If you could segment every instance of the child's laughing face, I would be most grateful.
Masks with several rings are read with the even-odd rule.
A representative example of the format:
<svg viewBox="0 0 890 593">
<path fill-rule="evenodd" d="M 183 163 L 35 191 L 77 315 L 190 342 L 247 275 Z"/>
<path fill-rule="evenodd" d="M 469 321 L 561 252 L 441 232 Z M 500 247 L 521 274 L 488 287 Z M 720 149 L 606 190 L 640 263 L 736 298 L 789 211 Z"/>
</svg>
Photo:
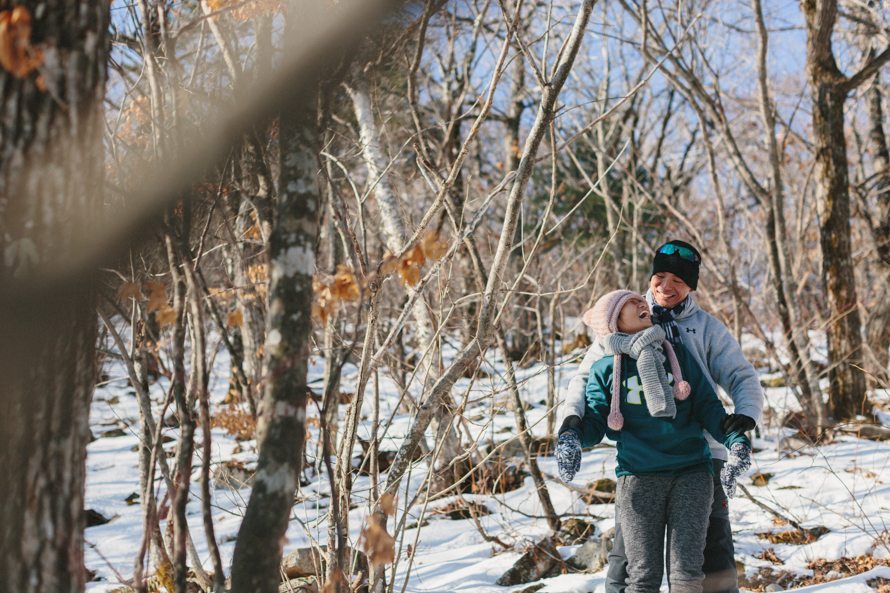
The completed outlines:
<svg viewBox="0 0 890 593">
<path fill-rule="evenodd" d="M 647 302 L 643 298 L 633 297 L 624 304 L 619 314 L 617 322 L 618 330 L 623 333 L 632 334 L 646 329 L 652 326 L 651 313 Z"/>
</svg>

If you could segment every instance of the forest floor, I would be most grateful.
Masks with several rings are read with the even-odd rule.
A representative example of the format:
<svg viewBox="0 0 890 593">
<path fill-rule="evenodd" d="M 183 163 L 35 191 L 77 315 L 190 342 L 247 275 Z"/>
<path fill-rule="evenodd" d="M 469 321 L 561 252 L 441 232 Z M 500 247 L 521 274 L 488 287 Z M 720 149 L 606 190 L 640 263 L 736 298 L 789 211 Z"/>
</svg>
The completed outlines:
<svg viewBox="0 0 890 593">
<path fill-rule="evenodd" d="M 781 418 L 797 406 L 786 387 L 766 387 L 766 422 L 754 442 L 753 467 L 741 481 L 758 505 L 742 493 L 730 501 L 730 514 L 743 590 L 835 591 L 845 593 L 890 593 L 890 443 L 859 438 L 853 430 L 836 432 L 832 441 L 817 447 L 794 437 L 794 430 L 778 426 Z M 516 436 L 516 423 L 503 378 L 504 366 L 496 356 L 489 356 L 477 381 L 461 380 L 454 389 L 456 401 L 465 401 L 463 427 L 485 454 L 497 443 L 504 466 L 519 471 L 509 491 L 492 494 L 467 493 L 426 502 L 417 494 L 429 467 L 418 461 L 406 482 L 392 524 L 404 520 L 407 527 L 396 541 L 395 591 L 406 593 L 460 592 L 486 593 L 524 591 L 530 584 L 502 588 L 494 583 L 520 556 L 525 548 L 550 533 L 530 477 L 523 473 Z M 86 529 L 87 592 L 110 592 L 132 577 L 135 555 L 142 537 L 142 514 L 138 496 L 138 405 L 121 363 L 109 361 L 103 370 L 106 378 L 95 391 L 90 424 L 95 439 L 88 447 L 86 505 L 97 524 Z M 251 426 L 244 412 L 223 404 L 228 389 L 229 363 L 224 349 L 219 349 L 212 369 L 211 392 L 215 416 L 211 462 L 217 478 L 212 489 L 215 532 L 226 571 L 230 565 L 240 521 L 250 495 L 250 475 L 256 460 L 256 441 L 239 439 L 239 432 Z M 569 486 L 559 481 L 554 457 L 538 456 L 554 505 L 563 518 L 577 517 L 594 524 L 598 535 L 614 526 L 614 505 L 591 498 L 587 487 L 603 479 L 615 480 L 615 444 L 607 442 L 583 454 L 581 470 Z M 327 540 L 328 480 L 317 464 L 304 470 L 303 483 L 295 500 L 284 552 Z M 399 388 L 381 372 L 379 378 L 381 451 L 396 451 L 411 417 L 398 407 Z M 546 367 L 540 364 L 516 370 L 534 436 L 546 445 Z M 589 574 L 561 574 L 532 583 L 542 592 L 603 592 L 605 571 Z M 197 460 L 188 513 L 194 543 L 207 571 L 212 569 L 202 522 Z M 358 473 L 349 520 L 351 543 L 356 546 L 367 512 L 371 482 L 369 476 Z M 319 459 L 318 404 L 309 402 L 307 454 L 310 461 Z M 561 357 L 555 371 L 560 394 L 575 371 L 580 350 Z M 890 390 L 870 394 L 881 423 L 890 428 Z M 367 437 L 371 431 L 373 381 L 366 395 L 360 435 Z M 358 369 L 347 364 L 341 387 L 345 402 L 353 391 Z M 163 377 L 151 386 L 157 415 L 168 383 Z M 318 393 L 323 361 L 314 359 L 310 371 L 311 386 Z M 164 431 L 170 442 L 164 447 L 171 462 L 178 431 L 173 425 Z M 579 546 L 558 547 L 563 558 L 569 558 Z M 775 384 L 774 377 L 764 372 L 764 383 Z M 361 448 L 356 448 L 356 465 L 361 461 Z M 476 518 L 468 517 L 467 508 L 477 511 Z M 805 531 L 795 530 L 788 521 L 799 524 Z"/>
</svg>

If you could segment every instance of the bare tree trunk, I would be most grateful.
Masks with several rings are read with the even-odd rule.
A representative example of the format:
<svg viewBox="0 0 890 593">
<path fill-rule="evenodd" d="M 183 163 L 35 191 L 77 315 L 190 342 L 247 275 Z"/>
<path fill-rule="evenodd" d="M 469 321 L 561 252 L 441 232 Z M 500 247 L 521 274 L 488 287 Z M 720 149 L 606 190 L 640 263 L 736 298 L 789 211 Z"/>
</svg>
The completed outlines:
<svg viewBox="0 0 890 593">
<path fill-rule="evenodd" d="M 347 88 L 359 126 L 362 152 L 369 176 L 369 182 L 373 184 L 375 198 L 385 241 L 391 253 L 401 253 L 408 239 L 407 227 L 401 211 L 399 201 L 393 190 L 386 173 L 388 162 L 384 154 L 379 130 L 374 115 L 366 76 L 359 65 L 355 65 L 352 69 L 350 81 Z M 436 324 L 430 313 L 423 295 L 415 301 L 412 311 L 416 324 L 414 330 L 419 351 L 426 351 L 426 358 L 415 371 L 421 378 L 424 394 L 434 381 L 435 361 L 438 357 L 436 345 Z M 450 464 L 461 457 L 463 452 L 458 434 L 452 426 L 452 411 L 447 400 L 438 408 L 434 419 L 436 434 L 444 439 L 441 454 L 435 470 L 437 489 L 448 487 L 454 483 L 455 472 L 449 471 Z M 416 291 L 409 285 L 408 292 L 410 296 Z"/>
<path fill-rule="evenodd" d="M 517 50 L 513 60 L 510 103 L 505 120 L 506 127 L 504 164 L 506 172 L 515 171 L 519 166 L 521 154 L 521 121 L 526 108 L 524 97 L 526 90 L 526 63 L 518 41 L 514 45 Z M 528 306 L 530 299 L 526 296 L 517 296 L 517 303 L 512 316 L 514 320 L 506 334 L 508 339 L 508 354 L 512 360 L 523 361 L 534 342 L 533 336 L 534 332 L 532 314 Z M 515 275 L 523 268 L 523 215 L 520 210 L 520 219 L 517 225 L 513 242 L 510 266 L 511 273 Z M 521 35 L 523 31 L 518 31 L 516 35 Z"/>
<path fill-rule="evenodd" d="M 49 591 L 78 592 L 84 589 L 83 553 L 85 458 L 89 437 L 88 414 L 96 375 L 96 304 L 93 274 L 26 297 L 22 291 L 35 279 L 34 267 L 65 264 L 70 246 L 101 225 L 100 209 L 103 203 L 102 117 L 100 108 L 105 89 L 108 40 L 109 6 L 107 2 L 50 2 L 23 2 L 9 9 L 30 15 L 34 34 L 29 43 L 44 44 L 46 59 L 39 70 L 19 78 L 0 67 L 0 248 L 7 256 L 0 266 L 0 282 L 5 297 L 0 305 L 0 395 L 4 411 L 0 415 L 0 468 L 6 485 L 0 492 L 0 512 L 5 519 L 0 534 L 0 590 L 24 593 Z M 39 90 L 35 80 L 39 73 L 50 92 Z M 90 227 L 72 224 L 72 220 L 90 220 Z"/>
<path fill-rule="evenodd" d="M 761 116 L 763 121 L 765 138 L 768 148 L 772 185 L 764 200 L 767 213 L 767 245 L 778 311 L 798 383 L 805 401 L 810 402 L 809 415 L 814 415 L 820 433 L 827 425 L 827 412 L 818 382 L 818 376 L 808 352 L 809 344 L 806 327 L 801 327 L 801 316 L 793 299 L 789 299 L 787 295 L 792 294 L 786 240 L 784 201 L 784 186 L 778 144 L 775 132 L 776 123 L 769 92 L 767 77 L 768 34 L 760 0 L 753 0 L 755 16 L 759 35 L 758 72 Z"/>
<path fill-rule="evenodd" d="M 258 431 L 259 456 L 255 482 L 236 543 L 232 566 L 232 591 L 238 593 L 273 593 L 277 591 L 283 543 L 295 489 L 305 436 L 307 377 L 311 327 L 312 279 L 315 267 L 315 245 L 319 223 L 320 202 L 318 198 L 315 178 L 317 166 L 315 155 L 317 140 L 313 108 L 301 106 L 282 111 L 280 118 L 280 169 L 279 196 L 269 246 L 269 307 L 265 348 L 267 380 L 260 405 Z M 285 35 L 290 30 L 297 13 L 292 9 L 287 16 Z"/>
<path fill-rule="evenodd" d="M 820 242 L 822 253 L 822 271 L 829 311 L 827 332 L 829 367 L 829 409 L 836 420 L 851 419 L 863 411 L 865 400 L 865 379 L 862 370 L 862 337 L 851 250 L 849 188 L 846 140 L 844 132 L 844 105 L 848 94 L 852 89 L 850 82 L 838 69 L 831 44 L 831 37 L 837 15 L 837 0 L 806 0 L 801 3 L 807 25 L 807 72 L 811 88 L 813 108 L 813 126 L 816 160 L 816 177 L 819 190 Z"/>
<path fill-rule="evenodd" d="M 879 281 L 878 286 L 890 286 L 890 156 L 883 124 L 883 92 L 880 75 L 876 74 L 868 91 L 868 111 L 870 150 L 873 161 L 875 181 L 871 191 L 876 195 L 878 210 L 876 221 L 869 220 L 876 245 L 878 256 L 875 266 Z M 866 321 L 866 338 L 878 364 L 884 372 L 890 372 L 890 352 L 890 299 L 884 298 L 882 291 L 878 290 L 873 309 L 869 311 Z M 875 52 L 871 50 L 868 57 L 873 58 Z"/>
<path fill-rule="evenodd" d="M 187 585 L 187 540 L 188 528 L 186 510 L 189 497 L 194 442 L 195 422 L 192 403 L 188 401 L 186 390 L 185 353 L 185 329 L 186 285 L 179 268 L 180 263 L 174 239 L 171 235 L 172 230 L 168 228 L 164 238 L 173 289 L 173 307 L 176 317 L 173 329 L 172 343 L 173 379 L 171 387 L 180 425 L 180 433 L 173 493 L 173 504 L 170 510 L 174 532 L 173 546 L 174 582 L 177 593 L 185 593 Z"/>
</svg>

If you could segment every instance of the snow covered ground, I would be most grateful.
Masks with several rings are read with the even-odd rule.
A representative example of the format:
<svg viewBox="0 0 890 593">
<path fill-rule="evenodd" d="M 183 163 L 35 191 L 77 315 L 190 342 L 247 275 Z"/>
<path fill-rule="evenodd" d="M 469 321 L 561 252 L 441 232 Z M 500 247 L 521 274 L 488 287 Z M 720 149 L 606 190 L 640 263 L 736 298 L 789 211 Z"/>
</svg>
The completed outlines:
<svg viewBox="0 0 890 593">
<path fill-rule="evenodd" d="M 782 440 L 792 432 L 770 426 L 755 441 L 754 466 L 742 483 L 758 501 L 808 529 L 824 527 L 829 531 L 808 544 L 772 543 L 759 534 L 783 532 L 792 529 L 742 495 L 730 502 L 737 554 L 750 578 L 762 570 L 769 574 L 811 575 L 810 562 L 868 555 L 878 559 L 890 559 L 890 444 L 841 435 L 833 443 L 816 448 Z M 472 520 L 453 520 L 432 511 L 454 501 L 448 498 L 404 508 L 420 487 L 428 467 L 421 461 L 412 471 L 395 520 L 407 511 L 406 525 L 423 523 L 424 527 L 407 529 L 397 541 L 396 590 L 412 593 L 520 591 L 529 585 L 505 588 L 494 583 L 511 566 L 525 545 L 550 533 L 529 477 L 519 489 L 498 496 L 464 495 L 465 499 L 481 503 L 492 513 L 479 518 L 483 530 L 514 548 L 509 551 L 484 539 Z M 104 370 L 110 379 L 96 389 L 90 427 L 97 438 L 88 448 L 86 506 L 111 519 L 108 523 L 86 529 L 86 564 L 97 576 L 86 588 L 95 593 L 114 590 L 120 578 L 130 579 L 142 534 L 142 511 L 132 495 L 138 493 L 138 407 L 122 366 L 111 364 Z M 456 399 L 468 398 L 465 429 L 483 444 L 487 441 L 501 442 L 515 434 L 516 426 L 502 379 L 503 367 L 493 356 L 483 368 L 488 375 L 470 388 L 469 380 L 461 380 L 454 389 Z M 301 489 L 287 536 L 287 550 L 326 540 L 327 487 L 325 475 L 309 471 L 313 482 Z M 213 489 L 214 523 L 224 565 L 228 569 L 249 489 Z M 593 521 L 601 533 L 613 526 L 613 505 L 586 505 L 579 492 L 551 478 L 548 482 L 555 509 L 566 517 L 577 516 Z M 517 370 L 523 398 L 532 406 L 528 414 L 535 436 L 546 436 L 546 375 L 543 365 Z M 381 372 L 381 424 L 393 418 L 381 449 L 395 450 L 410 418 L 397 410 L 398 388 Z M 254 441 L 238 442 L 221 428 L 214 428 L 211 458 L 214 467 L 228 460 L 240 460 L 249 468 L 256 458 Z M 584 453 L 581 471 L 573 483 L 577 488 L 601 478 L 614 478 L 614 448 L 602 447 Z M 890 568 L 880 565 L 869 572 L 796 590 L 870 593 L 875 579 L 890 579 Z M 602 592 L 605 572 L 594 574 L 566 574 L 542 581 L 544 592 Z M 211 567 L 202 525 L 198 487 L 195 478 L 189 512 L 192 537 L 206 568 Z M 350 534 L 354 545 L 367 512 L 368 477 L 357 476 L 354 501 L 359 506 L 350 511 Z M 214 362 L 212 398 L 221 402 L 227 389 L 229 363 L 221 349 Z M 767 389 L 767 404 L 774 420 L 797 405 L 784 388 Z M 557 384 L 564 388 L 577 365 L 567 356 L 557 368 Z M 350 393 L 357 375 L 355 367 L 347 366 L 341 389 Z M 545 476 L 557 475 L 554 457 L 538 458 Z M 166 385 L 163 379 L 151 387 L 158 411 Z M 308 449 L 312 458 L 318 447 L 318 430 L 312 426 Z M 321 361 L 312 361 L 310 380 L 321 379 Z M 569 558 L 576 547 L 562 547 L 559 552 Z M 751 482 L 755 472 L 768 477 L 766 481 Z M 875 394 L 887 405 L 890 393 Z M 882 415 L 883 424 L 890 426 L 890 414 Z M 169 428 L 166 433 L 175 438 L 177 429 Z M 364 412 L 371 414 L 369 396 Z M 310 403 L 310 418 L 318 411 Z M 367 418 L 361 429 L 369 434 Z"/>
</svg>

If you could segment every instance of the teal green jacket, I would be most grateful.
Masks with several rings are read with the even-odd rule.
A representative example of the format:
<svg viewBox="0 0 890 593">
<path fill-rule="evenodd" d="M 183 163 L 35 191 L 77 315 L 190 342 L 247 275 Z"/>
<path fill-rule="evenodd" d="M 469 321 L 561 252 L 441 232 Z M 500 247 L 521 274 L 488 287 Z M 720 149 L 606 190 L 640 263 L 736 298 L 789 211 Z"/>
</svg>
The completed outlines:
<svg viewBox="0 0 890 593">
<path fill-rule="evenodd" d="M 609 355 L 596 362 L 591 368 L 586 390 L 586 407 L 581 426 L 581 445 L 588 447 L 600 442 L 606 435 L 617 443 L 617 476 L 659 473 L 680 474 L 703 469 L 712 473 L 710 450 L 702 431 L 706 430 L 727 447 L 739 441 L 750 446 L 750 442 L 743 434 L 733 433 L 724 435 L 719 426 L 726 413 L 720 400 L 694 360 L 682 345 L 674 345 L 675 350 L 684 378 L 691 385 L 691 395 L 684 401 L 675 400 L 677 411 L 676 418 L 657 418 L 650 415 L 646 405 L 635 360 L 627 355 L 622 356 L 621 373 L 620 410 L 624 418 L 624 427 L 618 432 L 606 427 L 612 395 L 613 373 L 613 356 Z M 673 386 L 674 379 L 666 361 L 665 366 L 669 381 Z"/>
</svg>

